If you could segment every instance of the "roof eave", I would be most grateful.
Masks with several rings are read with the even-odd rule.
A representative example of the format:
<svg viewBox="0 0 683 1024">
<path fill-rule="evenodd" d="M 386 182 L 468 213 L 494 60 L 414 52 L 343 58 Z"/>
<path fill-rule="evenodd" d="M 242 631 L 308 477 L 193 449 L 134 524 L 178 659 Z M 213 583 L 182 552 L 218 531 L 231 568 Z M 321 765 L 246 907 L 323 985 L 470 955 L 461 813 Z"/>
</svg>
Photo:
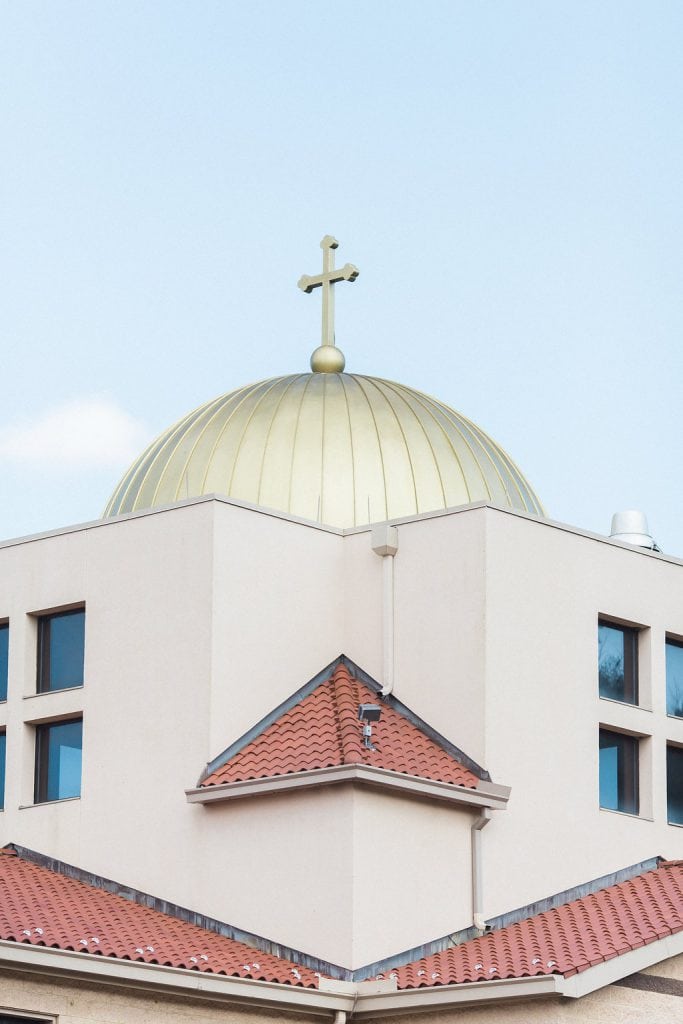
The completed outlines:
<svg viewBox="0 0 683 1024">
<path fill-rule="evenodd" d="M 433 1012 L 454 1008 L 476 1007 L 500 1001 L 521 1000 L 527 1001 L 532 999 L 563 995 L 564 977 L 557 975 L 540 975 L 533 977 L 496 980 L 398 990 L 392 993 L 360 994 L 353 1015 L 355 1019 L 363 1019 L 419 1012 Z"/>
<path fill-rule="evenodd" d="M 501 1000 L 528 999 L 563 994 L 564 978 L 553 975 L 403 990 L 399 991 L 386 982 L 347 983 L 321 980 L 321 988 L 315 989 L 196 971 L 0 940 L 0 964 L 3 968 L 67 982 L 102 984 L 184 999 L 199 999 L 254 1008 L 266 1008 L 326 1017 L 341 1011 L 358 1019 L 459 1007 L 483 1005 Z"/>
<path fill-rule="evenodd" d="M 590 993 L 670 958 L 683 954 L 683 930 L 674 934 L 663 937 L 645 945 L 621 954 L 564 979 L 564 995 L 574 998 L 579 998 Z"/>
<path fill-rule="evenodd" d="M 185 791 L 189 803 L 210 803 L 244 798 L 308 788 L 347 783 L 363 784 L 386 789 L 406 795 L 417 796 L 461 805 L 499 809 L 505 809 L 511 788 L 479 780 L 475 789 L 361 764 L 326 767 L 262 778 L 244 780 L 216 785 L 190 788 Z"/>
<path fill-rule="evenodd" d="M 69 981 L 114 985 L 130 989 L 153 989 L 156 994 L 239 1003 L 246 1002 L 252 1007 L 276 1008 L 327 1016 L 339 1010 L 350 1011 L 353 1007 L 354 993 L 328 992 L 276 982 L 269 982 L 102 956 L 8 941 L 0 941 L 0 964 L 3 968 L 62 978 Z"/>
<path fill-rule="evenodd" d="M 102 983 L 130 989 L 143 989 L 180 998 L 194 998 L 324 1016 L 343 1011 L 357 1019 L 478 1006 L 500 1001 L 525 1000 L 547 997 L 579 998 L 662 961 L 683 953 L 683 932 L 678 932 L 591 967 L 569 978 L 556 974 L 398 990 L 385 982 L 352 983 L 321 979 L 319 989 L 228 976 L 8 941 L 0 941 L 0 965 L 7 969 L 78 982 Z"/>
</svg>

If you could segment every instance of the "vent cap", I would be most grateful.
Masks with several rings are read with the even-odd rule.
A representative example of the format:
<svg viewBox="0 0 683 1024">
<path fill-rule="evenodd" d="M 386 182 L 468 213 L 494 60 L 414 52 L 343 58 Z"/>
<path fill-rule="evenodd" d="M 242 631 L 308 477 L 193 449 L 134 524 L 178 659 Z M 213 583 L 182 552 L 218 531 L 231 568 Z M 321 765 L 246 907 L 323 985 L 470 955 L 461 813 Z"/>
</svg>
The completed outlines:
<svg viewBox="0 0 683 1024">
<path fill-rule="evenodd" d="M 655 551 L 660 550 L 649 531 L 647 519 L 643 512 L 636 510 L 628 510 L 616 513 L 612 516 L 610 538 L 625 543 Z"/>
</svg>

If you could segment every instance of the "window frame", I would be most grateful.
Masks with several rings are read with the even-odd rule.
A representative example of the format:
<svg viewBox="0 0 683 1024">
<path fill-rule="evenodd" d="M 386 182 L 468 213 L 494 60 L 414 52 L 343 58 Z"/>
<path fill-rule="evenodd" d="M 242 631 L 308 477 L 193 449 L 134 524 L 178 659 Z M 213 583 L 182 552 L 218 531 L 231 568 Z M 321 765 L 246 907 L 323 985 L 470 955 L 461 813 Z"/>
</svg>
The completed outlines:
<svg viewBox="0 0 683 1024">
<path fill-rule="evenodd" d="M 35 726 L 35 758 L 34 781 L 34 804 L 54 803 L 63 800 L 80 799 L 82 790 L 83 719 L 83 715 L 76 715 L 72 717 L 41 723 Z M 50 731 L 62 725 L 81 723 L 81 771 L 79 779 L 79 793 L 66 796 L 49 797 L 49 791 L 50 779 L 49 775 L 50 765 Z"/>
<path fill-rule="evenodd" d="M 33 1012 L 24 1012 L 14 1009 L 6 1013 L 0 1009 L 0 1024 L 56 1024 L 57 1018 L 53 1015 L 37 1015 Z"/>
<path fill-rule="evenodd" d="M 598 616 L 598 694 L 600 699 L 612 701 L 630 706 L 640 706 L 640 682 L 639 678 L 640 642 L 641 627 L 613 621 L 603 616 Z M 600 677 L 600 652 L 599 639 L 601 626 L 623 634 L 624 673 L 624 695 L 620 697 L 604 693 L 601 688 Z"/>
<path fill-rule="evenodd" d="M 9 643 L 10 639 L 9 628 L 9 619 L 0 619 L 0 632 L 6 633 L 7 639 L 7 652 L 4 666 L 0 664 L 0 703 L 4 703 L 8 700 L 9 678 Z"/>
<path fill-rule="evenodd" d="M 5 810 L 6 769 L 7 740 L 6 729 L 4 726 L 0 731 L 0 811 Z"/>
<path fill-rule="evenodd" d="M 683 704 L 682 702 L 680 714 L 670 710 L 669 703 L 669 675 L 668 668 L 666 664 L 666 653 L 668 647 L 677 648 L 683 650 L 683 640 L 668 634 L 665 637 L 665 672 L 666 678 L 665 682 L 666 688 L 666 713 L 668 717 L 680 719 L 683 718 Z"/>
<path fill-rule="evenodd" d="M 599 730 L 599 752 L 610 747 L 606 742 L 603 747 L 603 740 L 606 736 L 617 737 L 618 742 L 610 744 L 617 747 L 617 772 L 616 777 L 617 807 L 607 806 L 602 803 L 600 791 L 603 783 L 601 759 L 599 755 L 599 809 L 640 817 L 641 812 L 640 775 L 641 747 L 641 737 L 622 732 L 618 730 L 600 725 Z M 628 755 L 622 759 L 622 754 Z"/>
<path fill-rule="evenodd" d="M 57 692 L 70 689 L 83 688 L 85 680 L 85 604 L 37 615 L 36 693 L 39 694 Z M 80 682 L 76 682 L 66 686 L 58 687 L 51 685 L 51 646 L 52 624 L 54 620 L 79 615 L 83 615 L 84 626 L 82 652 L 83 663 Z"/>
<path fill-rule="evenodd" d="M 683 827 L 683 815 L 680 821 L 673 821 L 670 812 L 670 771 L 669 756 L 671 751 L 676 751 L 678 756 L 683 760 L 683 748 L 676 744 L 672 743 L 667 743 L 666 748 L 666 793 L 667 815 L 667 824 L 679 827 Z M 680 789 L 683 791 L 683 784 Z"/>
</svg>

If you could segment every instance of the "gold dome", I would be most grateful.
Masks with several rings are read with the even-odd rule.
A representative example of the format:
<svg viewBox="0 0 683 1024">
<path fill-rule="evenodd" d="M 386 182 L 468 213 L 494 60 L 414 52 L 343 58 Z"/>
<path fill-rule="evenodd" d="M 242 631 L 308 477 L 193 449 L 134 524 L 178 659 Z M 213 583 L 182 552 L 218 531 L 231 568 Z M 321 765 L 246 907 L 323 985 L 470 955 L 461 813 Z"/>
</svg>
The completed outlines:
<svg viewBox="0 0 683 1024">
<path fill-rule="evenodd" d="M 341 528 L 413 515 L 482 500 L 543 516 L 542 506 L 528 483 L 506 453 L 478 427 L 447 406 L 411 388 L 377 378 L 339 372 L 316 372 L 273 378 L 227 393 L 190 413 L 155 440 L 126 473 L 106 506 L 105 517 L 167 505 L 186 498 L 215 493 Z"/>
</svg>

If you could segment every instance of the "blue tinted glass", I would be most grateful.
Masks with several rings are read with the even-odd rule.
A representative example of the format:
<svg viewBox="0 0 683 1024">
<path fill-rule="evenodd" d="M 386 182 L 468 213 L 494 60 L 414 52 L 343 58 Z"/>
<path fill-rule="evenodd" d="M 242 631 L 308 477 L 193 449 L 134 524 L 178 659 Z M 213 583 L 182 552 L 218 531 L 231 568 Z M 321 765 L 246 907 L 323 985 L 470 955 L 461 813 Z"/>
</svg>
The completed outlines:
<svg viewBox="0 0 683 1024">
<path fill-rule="evenodd" d="M 85 611 L 80 611 L 52 617 L 50 621 L 50 649 L 49 653 L 50 663 L 49 688 L 51 690 L 83 685 Z"/>
<path fill-rule="evenodd" d="M 624 631 L 604 624 L 599 624 L 598 631 L 599 655 L 599 688 L 600 696 L 623 701 L 624 685 Z"/>
<path fill-rule="evenodd" d="M 0 626 L 0 701 L 7 700 L 8 666 L 8 652 L 9 630 L 8 625 Z"/>
<path fill-rule="evenodd" d="M 683 748 L 667 747 L 667 787 L 668 819 L 669 823 L 683 825 Z"/>
<path fill-rule="evenodd" d="M 618 789 L 618 749 L 616 745 L 609 747 L 601 747 L 600 751 L 599 772 L 600 806 L 607 809 L 619 810 Z"/>
<path fill-rule="evenodd" d="M 600 729 L 599 738 L 599 773 L 600 807 L 632 814 L 638 814 L 638 740 L 632 737 Z"/>
<path fill-rule="evenodd" d="M 82 720 L 52 725 L 49 730 L 48 757 L 47 800 L 57 800 L 80 795 L 81 783 L 82 737 Z"/>
<path fill-rule="evenodd" d="M 4 809 L 5 779 L 6 747 L 6 734 L 1 732 L 0 737 L 0 809 Z"/>
<path fill-rule="evenodd" d="M 666 643 L 666 682 L 667 704 L 667 714 L 683 717 L 683 646 L 669 642 Z"/>
</svg>

